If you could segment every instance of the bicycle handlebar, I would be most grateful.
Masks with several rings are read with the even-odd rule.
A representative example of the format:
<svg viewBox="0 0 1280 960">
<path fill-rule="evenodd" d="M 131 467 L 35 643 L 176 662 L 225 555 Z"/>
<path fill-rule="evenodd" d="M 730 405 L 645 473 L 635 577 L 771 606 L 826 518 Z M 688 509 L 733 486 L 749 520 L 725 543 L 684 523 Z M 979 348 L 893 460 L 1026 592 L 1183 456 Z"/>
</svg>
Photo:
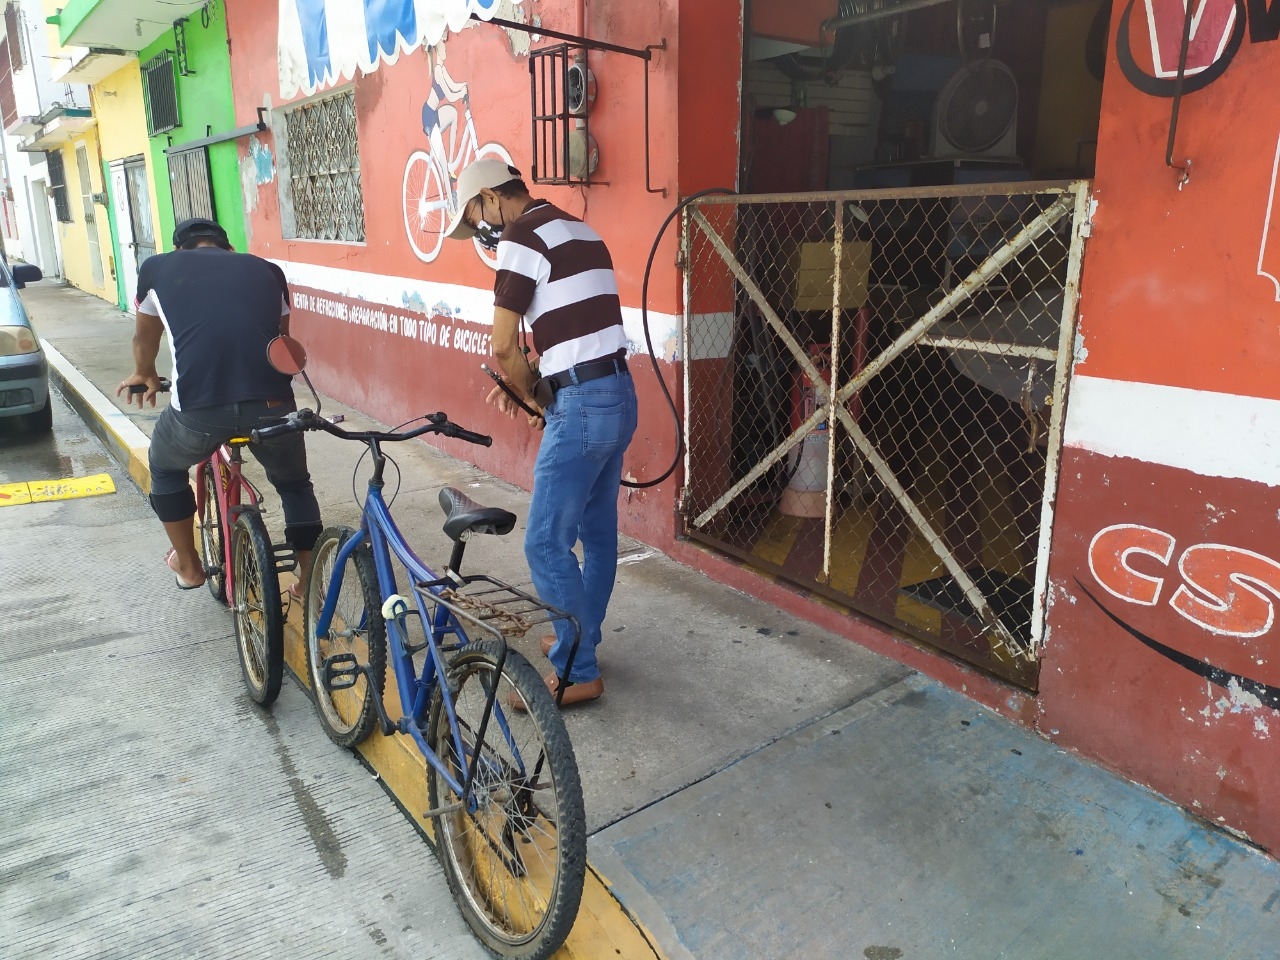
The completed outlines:
<svg viewBox="0 0 1280 960">
<path fill-rule="evenodd" d="M 446 414 L 442 412 L 424 415 L 428 422 L 422 426 L 402 433 L 375 431 L 348 431 L 306 409 L 291 414 L 281 423 L 252 431 L 250 437 L 255 442 L 291 432 L 321 430 L 339 438 L 364 442 L 391 442 L 409 440 L 428 433 L 434 433 L 484 446 L 491 446 L 493 438 L 463 428 L 449 421 Z"/>
<path fill-rule="evenodd" d="M 128 388 L 128 393 L 132 395 L 146 392 L 148 388 L 146 384 L 131 384 Z M 158 392 L 164 393 L 170 391 L 172 384 L 167 378 L 159 377 L 159 388 Z"/>
</svg>

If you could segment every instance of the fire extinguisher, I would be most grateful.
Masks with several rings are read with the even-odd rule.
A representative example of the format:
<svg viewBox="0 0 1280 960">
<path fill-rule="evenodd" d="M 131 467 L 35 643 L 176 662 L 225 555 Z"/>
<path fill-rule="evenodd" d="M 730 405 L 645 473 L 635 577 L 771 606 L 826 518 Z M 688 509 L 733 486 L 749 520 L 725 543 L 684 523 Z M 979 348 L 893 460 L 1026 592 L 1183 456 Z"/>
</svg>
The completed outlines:
<svg viewBox="0 0 1280 960">
<path fill-rule="evenodd" d="M 829 423 L 823 420 L 789 454 L 789 479 L 778 506 L 782 513 L 799 517 L 819 517 L 824 513 L 828 470 Z M 793 383 L 791 425 L 793 433 L 818 410 L 831 387 L 831 361 L 830 344 L 809 344 L 807 351 L 809 359 L 823 380 L 822 390 L 803 370 L 797 372 Z"/>
<path fill-rule="evenodd" d="M 797 371 L 792 392 L 792 407 L 791 428 L 793 432 L 815 412 L 821 402 L 818 395 L 818 390 L 805 371 L 802 369 Z M 823 379 L 824 387 L 829 391 L 831 380 L 831 352 L 829 343 L 818 344 L 813 342 L 807 347 L 808 358 Z M 817 429 L 826 431 L 827 427 L 825 420 Z"/>
</svg>

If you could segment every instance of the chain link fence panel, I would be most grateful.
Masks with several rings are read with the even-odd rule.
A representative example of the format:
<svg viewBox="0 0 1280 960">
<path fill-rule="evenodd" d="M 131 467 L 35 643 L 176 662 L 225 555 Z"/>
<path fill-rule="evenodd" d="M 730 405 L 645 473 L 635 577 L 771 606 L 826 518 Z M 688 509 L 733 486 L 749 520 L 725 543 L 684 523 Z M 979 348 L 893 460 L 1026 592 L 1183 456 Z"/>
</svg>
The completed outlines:
<svg viewBox="0 0 1280 960">
<path fill-rule="evenodd" d="M 687 483 L 682 508 L 686 533 L 762 569 L 894 626 L 1013 682 L 1034 688 L 1046 588 L 1048 548 L 1087 209 L 1087 182 L 1052 184 L 1023 183 L 820 194 L 707 197 L 687 207 L 684 221 Z"/>
</svg>

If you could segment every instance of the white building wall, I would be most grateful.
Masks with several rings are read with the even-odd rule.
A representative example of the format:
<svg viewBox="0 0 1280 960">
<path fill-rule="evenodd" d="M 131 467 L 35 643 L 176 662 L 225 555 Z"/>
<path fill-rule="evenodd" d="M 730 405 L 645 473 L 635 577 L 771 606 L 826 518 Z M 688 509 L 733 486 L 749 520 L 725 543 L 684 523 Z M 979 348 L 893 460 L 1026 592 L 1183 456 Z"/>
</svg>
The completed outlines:
<svg viewBox="0 0 1280 960">
<path fill-rule="evenodd" d="M 47 165 L 43 153 L 26 153 L 17 149 L 24 137 L 6 130 L 3 137 L 4 157 L 12 199 L 10 222 L 4 224 L 6 252 L 10 260 L 19 259 L 39 265 L 47 276 L 62 276 L 60 242 L 49 187 Z M 44 26 L 45 15 L 40 0 L 19 0 L 23 66 L 13 72 L 14 93 L 19 121 L 37 118 L 56 106 L 87 109 L 91 106 L 88 87 L 82 84 L 56 83 L 51 77 L 57 62 L 52 59 Z M 79 195 L 68 199 L 78 205 Z"/>
</svg>

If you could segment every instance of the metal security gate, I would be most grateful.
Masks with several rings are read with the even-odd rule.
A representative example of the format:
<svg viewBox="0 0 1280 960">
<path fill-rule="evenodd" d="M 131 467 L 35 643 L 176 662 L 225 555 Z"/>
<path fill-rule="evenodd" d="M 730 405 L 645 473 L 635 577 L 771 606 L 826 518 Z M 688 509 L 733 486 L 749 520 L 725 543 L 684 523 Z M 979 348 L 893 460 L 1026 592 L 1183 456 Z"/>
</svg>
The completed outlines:
<svg viewBox="0 0 1280 960">
<path fill-rule="evenodd" d="M 168 163 L 174 219 L 176 224 L 193 217 L 216 219 L 210 172 L 209 154 L 206 146 L 187 150 L 176 150 L 168 154 Z"/>
<path fill-rule="evenodd" d="M 1009 680 L 1034 688 L 1043 627 L 1049 541 L 1087 214 L 1088 183 L 1006 184 L 792 195 L 707 197 L 687 207 L 684 219 L 686 483 L 681 509 L 686 533 L 767 571 L 883 621 Z"/>
</svg>

